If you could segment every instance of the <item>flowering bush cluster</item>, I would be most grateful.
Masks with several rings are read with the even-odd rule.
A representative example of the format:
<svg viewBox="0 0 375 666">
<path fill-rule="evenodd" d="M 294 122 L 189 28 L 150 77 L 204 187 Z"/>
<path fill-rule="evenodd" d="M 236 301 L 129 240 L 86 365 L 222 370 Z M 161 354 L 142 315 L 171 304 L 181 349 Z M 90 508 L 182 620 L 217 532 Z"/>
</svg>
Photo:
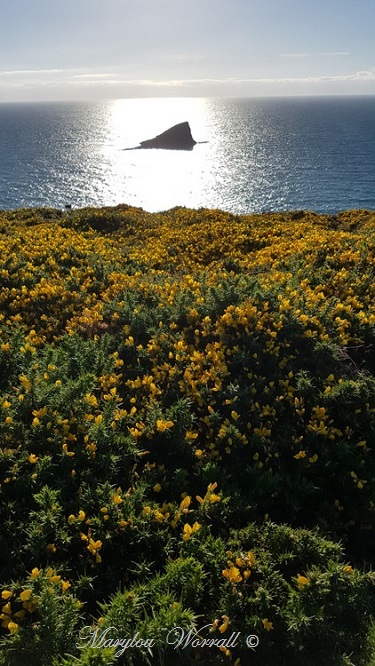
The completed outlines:
<svg viewBox="0 0 375 666">
<path fill-rule="evenodd" d="M 113 664 L 115 651 L 76 648 L 80 625 L 116 626 L 121 636 L 137 633 L 156 640 L 156 652 L 139 649 L 115 660 L 128 664 L 175 663 L 176 653 L 165 645 L 165 631 L 176 626 L 188 628 L 211 624 L 212 635 L 224 637 L 232 631 L 259 634 L 261 644 L 250 656 L 256 664 L 312 664 L 356 664 L 368 658 L 368 634 L 374 611 L 374 576 L 363 571 L 364 562 L 374 564 L 375 462 L 372 449 L 375 442 L 375 283 L 374 279 L 375 213 L 355 210 L 330 217 L 301 212 L 237 217 L 221 211 L 176 209 L 155 215 L 127 206 L 62 212 L 46 209 L 0 212 L 0 568 L 3 587 L 1 617 L 3 636 L 0 664 L 17 665 L 28 655 L 28 664 Z M 233 650 L 181 650 L 179 663 L 247 663 L 249 652 L 243 645 Z"/>
</svg>

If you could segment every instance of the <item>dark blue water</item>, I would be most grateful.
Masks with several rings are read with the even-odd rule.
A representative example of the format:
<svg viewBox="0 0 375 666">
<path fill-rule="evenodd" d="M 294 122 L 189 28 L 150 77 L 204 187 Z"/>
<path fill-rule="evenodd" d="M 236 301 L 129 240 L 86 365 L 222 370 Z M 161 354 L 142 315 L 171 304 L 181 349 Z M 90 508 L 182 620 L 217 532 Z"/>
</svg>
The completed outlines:
<svg viewBox="0 0 375 666">
<path fill-rule="evenodd" d="M 375 96 L 362 97 L 237 99 L 161 99 L 126 100 L 92 103 L 0 104 L 0 209 L 39 206 L 63 207 L 67 203 L 77 207 L 88 205 L 100 206 L 127 203 L 155 211 L 178 205 L 193 207 L 216 207 L 237 213 L 302 209 L 329 212 L 357 208 L 375 209 Z M 192 152 L 155 150 L 123 151 L 159 133 L 176 123 L 189 120 L 194 139 L 208 143 L 197 144 Z"/>
</svg>

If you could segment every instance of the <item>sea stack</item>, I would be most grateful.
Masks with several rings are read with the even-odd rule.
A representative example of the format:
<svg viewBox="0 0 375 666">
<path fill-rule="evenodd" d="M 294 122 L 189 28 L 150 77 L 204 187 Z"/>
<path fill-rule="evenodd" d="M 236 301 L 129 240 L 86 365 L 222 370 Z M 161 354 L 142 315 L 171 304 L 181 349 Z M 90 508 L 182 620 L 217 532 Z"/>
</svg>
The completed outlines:
<svg viewBox="0 0 375 666">
<path fill-rule="evenodd" d="M 176 150 L 192 150 L 197 143 L 192 136 L 190 127 L 188 122 L 182 122 L 170 128 L 154 138 L 140 142 L 140 147 L 145 149 L 152 148 Z"/>
</svg>

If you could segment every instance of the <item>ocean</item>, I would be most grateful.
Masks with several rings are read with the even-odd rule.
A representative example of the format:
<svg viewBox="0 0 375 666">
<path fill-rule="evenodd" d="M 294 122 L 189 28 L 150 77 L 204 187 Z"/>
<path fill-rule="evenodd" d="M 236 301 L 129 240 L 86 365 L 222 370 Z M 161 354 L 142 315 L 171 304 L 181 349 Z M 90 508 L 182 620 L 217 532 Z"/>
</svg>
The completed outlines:
<svg viewBox="0 0 375 666">
<path fill-rule="evenodd" d="M 200 98 L 132 99 L 95 102 L 0 104 L 0 209 L 41 206 L 56 208 L 129 204 L 154 212 L 177 206 L 219 208 L 238 214 L 257 212 L 306 209 L 324 213 L 333 213 L 347 209 L 375 209 L 375 96 L 348 97 L 236 98 Z M 199 142 L 192 151 L 148 150 L 126 150 L 184 120 L 189 122 L 194 139 Z"/>
</svg>

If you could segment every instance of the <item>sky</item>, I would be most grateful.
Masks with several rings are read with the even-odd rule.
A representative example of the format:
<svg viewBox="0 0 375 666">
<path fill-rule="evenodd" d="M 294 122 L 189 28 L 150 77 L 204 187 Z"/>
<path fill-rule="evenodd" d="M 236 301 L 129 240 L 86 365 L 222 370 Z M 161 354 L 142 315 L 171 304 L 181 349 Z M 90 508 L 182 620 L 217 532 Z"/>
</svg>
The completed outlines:
<svg viewBox="0 0 375 666">
<path fill-rule="evenodd" d="M 224 96 L 230 97 L 300 95 L 375 94 L 375 0 L 0 0 L 0 102 L 24 101 L 91 100 L 150 97 L 191 97 Z"/>
</svg>

